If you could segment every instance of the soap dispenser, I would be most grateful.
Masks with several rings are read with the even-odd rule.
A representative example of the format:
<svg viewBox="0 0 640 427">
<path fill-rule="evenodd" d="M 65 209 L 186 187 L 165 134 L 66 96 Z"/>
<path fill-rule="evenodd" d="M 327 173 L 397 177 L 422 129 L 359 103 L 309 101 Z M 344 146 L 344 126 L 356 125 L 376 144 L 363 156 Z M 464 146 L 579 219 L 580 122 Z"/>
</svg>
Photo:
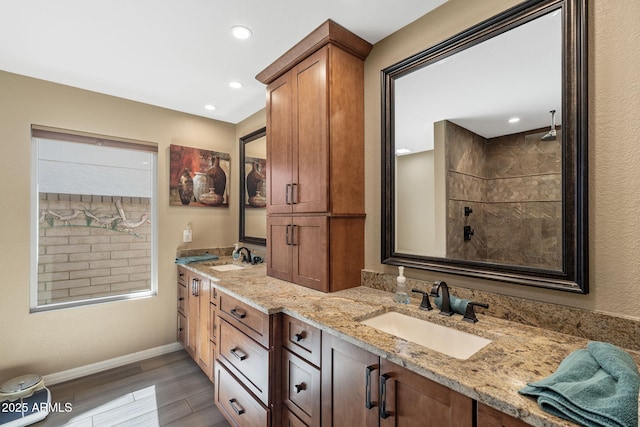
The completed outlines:
<svg viewBox="0 0 640 427">
<path fill-rule="evenodd" d="M 234 261 L 240 260 L 239 259 L 240 255 L 239 248 L 239 243 L 235 243 L 234 245 L 234 249 L 232 253 L 232 257 Z"/>
<path fill-rule="evenodd" d="M 404 267 L 399 265 L 399 274 L 397 278 L 396 292 L 394 297 L 394 301 L 403 304 L 408 304 L 410 301 L 406 286 L 406 278 L 403 273 L 404 271 Z"/>
</svg>

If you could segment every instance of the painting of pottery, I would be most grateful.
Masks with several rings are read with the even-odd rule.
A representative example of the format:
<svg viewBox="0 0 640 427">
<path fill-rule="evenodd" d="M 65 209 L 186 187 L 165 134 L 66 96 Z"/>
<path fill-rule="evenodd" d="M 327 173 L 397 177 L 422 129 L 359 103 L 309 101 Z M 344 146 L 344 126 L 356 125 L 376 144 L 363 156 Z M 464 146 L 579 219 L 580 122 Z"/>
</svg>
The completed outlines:
<svg viewBox="0 0 640 427">
<path fill-rule="evenodd" d="M 260 208 L 266 207 L 266 159 L 249 157 L 245 157 L 245 167 L 246 197 L 245 204 L 247 207 Z"/>
<path fill-rule="evenodd" d="M 230 155 L 226 153 L 171 144 L 170 149 L 170 206 L 206 206 L 229 207 L 229 187 Z"/>
</svg>

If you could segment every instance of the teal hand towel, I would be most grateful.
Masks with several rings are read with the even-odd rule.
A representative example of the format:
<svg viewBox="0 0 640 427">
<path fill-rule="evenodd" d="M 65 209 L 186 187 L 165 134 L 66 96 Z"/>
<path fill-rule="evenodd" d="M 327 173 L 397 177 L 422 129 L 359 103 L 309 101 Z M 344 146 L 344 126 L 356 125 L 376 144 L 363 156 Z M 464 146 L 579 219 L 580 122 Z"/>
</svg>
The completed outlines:
<svg viewBox="0 0 640 427">
<path fill-rule="evenodd" d="M 640 378 L 636 364 L 629 354 L 612 344 L 600 342 L 589 342 L 586 349 L 576 350 L 564 359 L 554 373 L 545 379 L 529 384 L 519 391 L 521 394 L 535 397 L 543 410 L 557 416 L 589 427 L 593 426 L 638 427 L 638 394 L 640 387 Z"/>
<path fill-rule="evenodd" d="M 176 258 L 175 264 L 188 264 L 194 262 L 198 262 L 210 260 L 214 260 L 218 259 L 218 255 L 207 254 L 203 254 L 205 255 L 199 255 L 195 256 L 185 257 Z"/>
</svg>

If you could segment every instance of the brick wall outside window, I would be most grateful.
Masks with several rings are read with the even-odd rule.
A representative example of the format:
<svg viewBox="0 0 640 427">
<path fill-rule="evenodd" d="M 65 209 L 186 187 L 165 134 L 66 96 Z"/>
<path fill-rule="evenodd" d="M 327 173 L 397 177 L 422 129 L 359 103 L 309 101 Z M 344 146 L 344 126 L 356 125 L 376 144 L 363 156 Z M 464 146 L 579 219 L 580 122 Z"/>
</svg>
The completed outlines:
<svg viewBox="0 0 640 427">
<path fill-rule="evenodd" d="M 40 193 L 39 212 L 38 305 L 61 303 L 151 290 L 151 226 L 145 219 L 151 208 L 151 200 L 147 198 Z"/>
</svg>

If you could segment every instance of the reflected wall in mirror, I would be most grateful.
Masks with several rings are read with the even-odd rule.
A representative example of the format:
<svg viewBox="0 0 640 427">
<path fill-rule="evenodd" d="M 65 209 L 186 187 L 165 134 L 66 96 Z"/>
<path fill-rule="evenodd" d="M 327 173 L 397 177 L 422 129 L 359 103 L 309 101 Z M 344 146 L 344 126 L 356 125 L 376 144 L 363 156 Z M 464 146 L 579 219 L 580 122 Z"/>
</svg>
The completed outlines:
<svg viewBox="0 0 640 427">
<path fill-rule="evenodd" d="M 243 242 L 266 246 L 266 128 L 262 128 L 252 133 L 240 138 L 240 185 L 241 193 L 239 198 L 240 202 L 239 240 Z"/>
<path fill-rule="evenodd" d="M 386 209 L 383 221 L 383 262 L 391 264 L 583 293 L 587 293 L 586 138 L 586 42 L 583 0 L 531 0 L 515 7 L 383 71 L 383 198 Z"/>
</svg>

